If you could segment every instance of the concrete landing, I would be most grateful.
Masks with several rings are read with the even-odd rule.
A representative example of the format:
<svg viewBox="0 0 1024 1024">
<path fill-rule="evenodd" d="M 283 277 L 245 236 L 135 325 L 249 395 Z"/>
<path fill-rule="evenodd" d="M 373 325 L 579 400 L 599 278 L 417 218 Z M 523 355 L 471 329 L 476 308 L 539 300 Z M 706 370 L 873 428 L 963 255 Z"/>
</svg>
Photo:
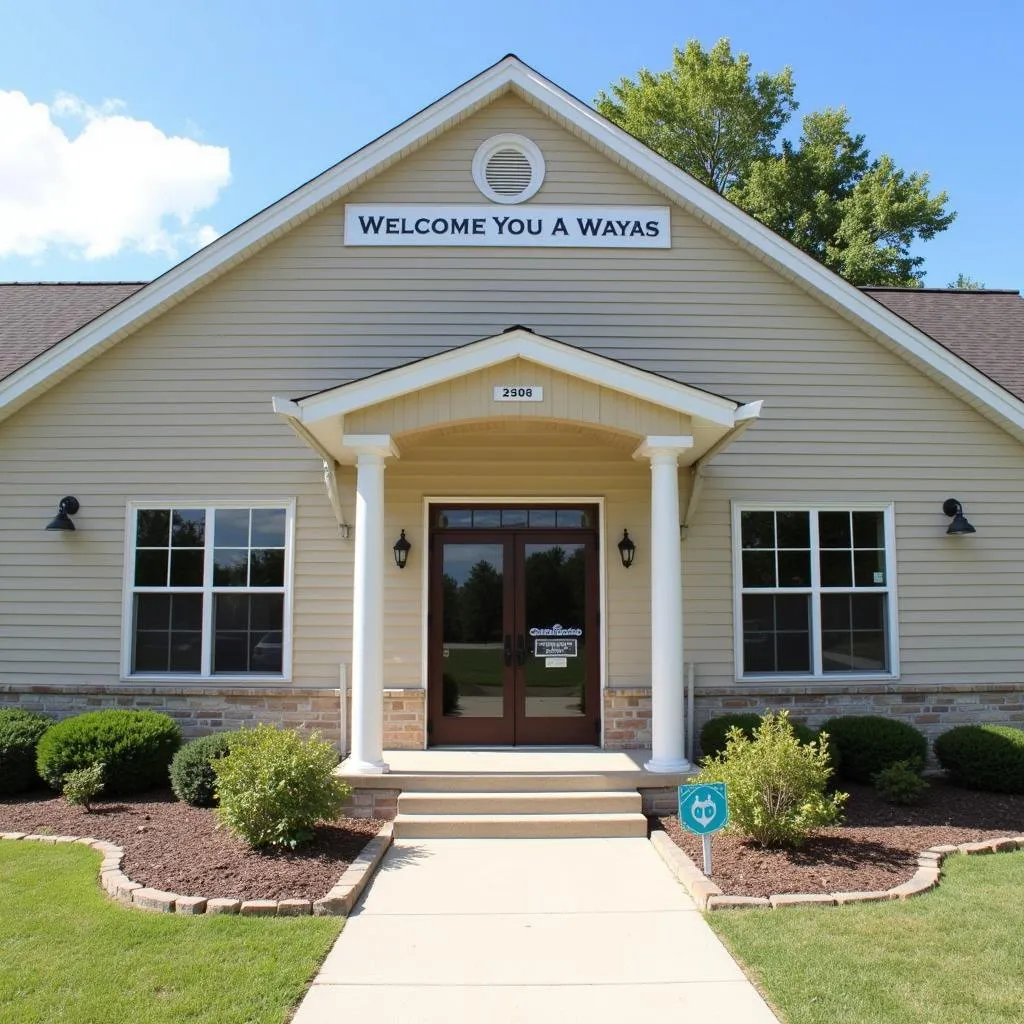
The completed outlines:
<svg viewBox="0 0 1024 1024">
<path fill-rule="evenodd" d="M 646 1019 L 683 1020 L 711 1019 L 738 1024 L 777 1024 L 776 1020 L 645 839 L 471 839 L 423 840 L 397 839 L 356 913 L 351 917 L 294 1018 L 294 1024 L 331 1024 L 360 1015 L 391 1024 L 551 1022 L 585 1019 L 590 1024 Z"/>
</svg>

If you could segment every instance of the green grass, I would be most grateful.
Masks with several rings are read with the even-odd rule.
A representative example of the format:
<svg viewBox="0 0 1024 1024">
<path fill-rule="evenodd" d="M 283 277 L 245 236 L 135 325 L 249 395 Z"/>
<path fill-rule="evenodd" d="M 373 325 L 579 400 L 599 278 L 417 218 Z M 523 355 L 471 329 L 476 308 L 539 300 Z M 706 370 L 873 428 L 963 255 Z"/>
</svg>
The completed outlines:
<svg viewBox="0 0 1024 1024">
<path fill-rule="evenodd" d="M 98 887 L 99 854 L 85 847 L 0 841 L 0 1023 L 5 1024 L 172 1024 L 280 1024 L 300 998 L 341 929 L 341 921 L 331 918 L 259 919 L 221 916 L 188 918 L 151 914 L 125 908 L 110 901 Z"/>
<path fill-rule="evenodd" d="M 707 919 L 761 988 L 786 1024 L 1022 1024 L 1024 1020 L 1024 852 L 948 859 L 939 889 L 904 903 L 865 904 L 833 908 L 797 908 L 774 911 L 712 912 Z"/>
</svg>

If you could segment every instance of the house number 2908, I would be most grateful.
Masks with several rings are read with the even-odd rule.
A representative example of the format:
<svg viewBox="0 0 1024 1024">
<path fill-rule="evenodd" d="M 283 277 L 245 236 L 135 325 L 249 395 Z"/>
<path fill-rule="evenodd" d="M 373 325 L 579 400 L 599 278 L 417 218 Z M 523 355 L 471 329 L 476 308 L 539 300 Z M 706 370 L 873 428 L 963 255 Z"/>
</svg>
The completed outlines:
<svg viewBox="0 0 1024 1024">
<path fill-rule="evenodd" d="M 538 402 L 543 400 L 543 387 L 534 385 L 530 386 L 515 385 L 513 386 L 495 386 L 493 390 L 493 397 L 494 401 L 531 402 Z"/>
</svg>

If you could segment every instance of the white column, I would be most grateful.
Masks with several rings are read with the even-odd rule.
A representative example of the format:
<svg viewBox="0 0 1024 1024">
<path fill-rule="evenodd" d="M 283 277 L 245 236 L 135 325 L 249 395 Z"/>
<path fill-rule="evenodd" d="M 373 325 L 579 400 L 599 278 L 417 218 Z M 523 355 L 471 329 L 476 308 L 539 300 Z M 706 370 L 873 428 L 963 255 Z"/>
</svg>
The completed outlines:
<svg viewBox="0 0 1024 1024">
<path fill-rule="evenodd" d="M 383 675 L 385 542 L 384 533 L 384 480 L 385 458 L 398 453 L 389 436 L 345 437 L 345 447 L 355 450 L 357 472 L 354 547 L 353 610 L 351 694 L 351 753 L 344 766 L 351 772 L 366 774 L 382 774 L 389 770 L 383 759 Z"/>
<path fill-rule="evenodd" d="M 680 532 L 678 473 L 678 452 L 693 446 L 693 437 L 649 437 L 635 454 L 650 460 L 652 478 L 650 559 L 651 573 L 652 707 L 652 759 L 645 764 L 647 771 L 664 773 L 687 771 L 691 767 L 684 755 L 685 722 L 683 624 L 682 555 Z"/>
</svg>

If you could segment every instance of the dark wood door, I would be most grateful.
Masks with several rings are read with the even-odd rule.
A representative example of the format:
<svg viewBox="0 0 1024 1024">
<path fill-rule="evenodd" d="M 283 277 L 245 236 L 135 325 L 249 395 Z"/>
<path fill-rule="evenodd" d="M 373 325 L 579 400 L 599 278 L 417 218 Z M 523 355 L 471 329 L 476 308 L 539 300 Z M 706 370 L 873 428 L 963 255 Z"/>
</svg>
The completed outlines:
<svg viewBox="0 0 1024 1024">
<path fill-rule="evenodd" d="M 431 549 L 428 737 L 431 745 L 593 744 L 599 740 L 599 649 L 597 534 L 588 530 L 527 531 L 449 530 L 433 534 Z"/>
</svg>

